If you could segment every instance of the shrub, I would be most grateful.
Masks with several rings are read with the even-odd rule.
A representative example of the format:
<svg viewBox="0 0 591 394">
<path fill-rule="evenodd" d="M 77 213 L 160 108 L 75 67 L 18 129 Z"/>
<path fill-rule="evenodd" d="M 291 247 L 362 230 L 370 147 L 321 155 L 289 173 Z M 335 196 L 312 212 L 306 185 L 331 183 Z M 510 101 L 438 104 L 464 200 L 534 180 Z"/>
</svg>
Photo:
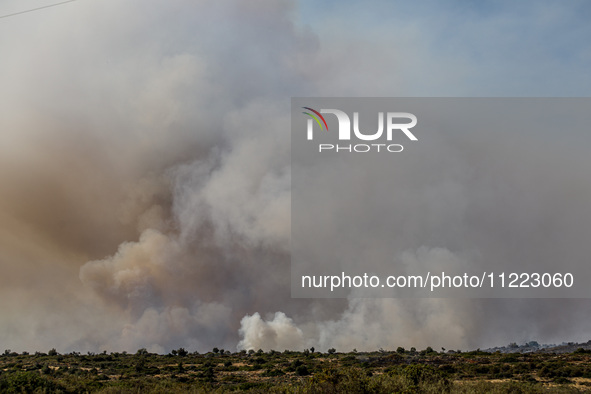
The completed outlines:
<svg viewBox="0 0 591 394">
<path fill-rule="evenodd" d="M 310 375 L 310 373 L 306 365 L 301 365 L 297 367 L 295 371 L 296 375 L 301 376 L 305 376 Z"/>
<path fill-rule="evenodd" d="M 272 377 L 284 375 L 284 372 L 280 371 L 282 370 L 274 369 L 268 369 L 261 375 L 267 377 Z"/>
<path fill-rule="evenodd" d="M 0 392 L 17 393 L 49 392 L 55 392 L 63 389 L 62 387 L 52 381 L 48 378 L 43 377 L 37 373 L 33 372 L 15 372 L 17 373 L 3 374 L 0 377 Z"/>
<path fill-rule="evenodd" d="M 438 383 L 444 386 L 449 386 L 451 382 L 450 381 L 446 373 L 436 369 L 431 366 L 422 364 L 413 364 L 413 365 L 406 366 L 402 372 L 403 377 L 413 386 L 418 386 L 422 384 L 431 383 L 429 384 Z"/>
</svg>

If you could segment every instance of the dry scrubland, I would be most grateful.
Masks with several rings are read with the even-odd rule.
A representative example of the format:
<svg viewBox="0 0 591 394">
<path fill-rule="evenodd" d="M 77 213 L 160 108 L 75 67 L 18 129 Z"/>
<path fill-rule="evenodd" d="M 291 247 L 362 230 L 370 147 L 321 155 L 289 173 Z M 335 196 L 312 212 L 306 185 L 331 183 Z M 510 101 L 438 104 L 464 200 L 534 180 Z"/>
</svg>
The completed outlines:
<svg viewBox="0 0 591 394">
<path fill-rule="evenodd" d="M 7 350 L 0 357 L 0 393 L 168 393 L 172 392 L 205 393 L 245 392 L 258 393 L 276 392 L 281 393 L 439 393 L 443 392 L 460 393 L 537 393 L 544 392 L 567 393 L 591 390 L 591 351 L 582 348 L 570 353 L 556 354 L 539 352 L 526 354 L 476 351 L 463 353 L 437 352 L 430 348 L 420 351 L 399 348 L 395 351 L 337 353 L 333 348 L 326 353 L 314 352 L 312 348 L 303 352 L 252 352 L 232 353 L 217 349 L 205 354 L 190 353 L 181 348 L 168 355 L 151 354 L 141 348 L 136 354 L 117 353 L 85 354 L 59 354 L 53 349 L 47 353 L 19 354 Z"/>
</svg>

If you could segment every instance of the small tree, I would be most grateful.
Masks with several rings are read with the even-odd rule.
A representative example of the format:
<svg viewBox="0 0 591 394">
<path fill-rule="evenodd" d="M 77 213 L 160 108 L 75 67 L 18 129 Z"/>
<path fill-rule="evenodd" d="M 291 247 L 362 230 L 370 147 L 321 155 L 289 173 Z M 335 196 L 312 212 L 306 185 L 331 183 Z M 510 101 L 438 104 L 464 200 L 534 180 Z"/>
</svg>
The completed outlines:
<svg viewBox="0 0 591 394">
<path fill-rule="evenodd" d="M 177 350 L 177 354 L 182 357 L 184 357 L 188 355 L 188 351 L 181 347 Z"/>
<path fill-rule="evenodd" d="M 428 347 L 418 353 L 422 356 L 429 355 L 438 352 L 435 352 L 431 346 L 428 346 Z"/>
<path fill-rule="evenodd" d="M 328 348 L 328 353 L 331 354 L 332 354 L 336 353 L 336 349 L 334 348 L 330 348 L 329 350 Z"/>
<path fill-rule="evenodd" d="M 219 353 L 219 349 L 216 347 L 214 347 L 212 351 L 214 351 L 212 352 L 216 354 Z"/>
<path fill-rule="evenodd" d="M 137 350 L 136 355 L 140 356 L 145 355 L 149 354 L 148 353 L 147 349 L 145 348 L 141 348 Z"/>
<path fill-rule="evenodd" d="M 314 353 L 315 349 L 314 347 L 311 347 L 310 350 L 311 353 Z"/>
<path fill-rule="evenodd" d="M 48 353 L 49 356 L 57 356 L 58 354 L 58 353 L 55 348 L 52 348 Z"/>
<path fill-rule="evenodd" d="M 397 353 L 401 354 L 405 353 L 405 348 L 403 347 L 398 347 L 396 351 Z"/>
</svg>

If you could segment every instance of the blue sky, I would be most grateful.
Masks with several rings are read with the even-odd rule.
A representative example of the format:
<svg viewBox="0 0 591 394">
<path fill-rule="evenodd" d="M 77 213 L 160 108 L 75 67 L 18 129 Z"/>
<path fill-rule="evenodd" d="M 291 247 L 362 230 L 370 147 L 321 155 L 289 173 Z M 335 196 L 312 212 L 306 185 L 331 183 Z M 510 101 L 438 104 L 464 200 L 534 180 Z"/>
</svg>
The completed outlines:
<svg viewBox="0 0 591 394">
<path fill-rule="evenodd" d="M 384 1 L 357 2 L 353 1 L 331 1 L 321 2 L 303 1 L 298 3 L 299 20 L 319 35 L 324 51 L 329 51 L 335 40 L 355 40 L 361 45 L 373 45 L 376 51 L 387 51 L 393 44 L 402 45 L 405 50 L 397 54 L 402 63 L 415 70 L 403 70 L 411 80 L 404 90 L 404 95 L 423 96 L 588 96 L 591 89 L 590 67 L 591 61 L 591 26 L 588 22 L 591 15 L 591 4 L 583 1 L 562 2 L 536 1 L 511 2 L 507 1 L 452 1 L 442 2 L 432 1 L 418 2 Z M 408 62 L 407 57 L 414 58 L 413 62 Z"/>
</svg>

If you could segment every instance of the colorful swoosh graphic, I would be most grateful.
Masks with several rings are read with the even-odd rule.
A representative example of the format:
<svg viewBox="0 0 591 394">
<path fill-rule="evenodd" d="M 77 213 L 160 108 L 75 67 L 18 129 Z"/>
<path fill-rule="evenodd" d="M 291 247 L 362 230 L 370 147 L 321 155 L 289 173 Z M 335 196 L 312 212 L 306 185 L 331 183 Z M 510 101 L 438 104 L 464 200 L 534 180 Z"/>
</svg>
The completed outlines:
<svg viewBox="0 0 591 394">
<path fill-rule="evenodd" d="M 328 131 L 328 127 L 326 122 L 323 116 L 317 111 L 309 107 L 301 107 L 312 112 L 313 112 L 313 114 L 308 112 L 302 112 L 307 115 L 308 115 L 314 119 L 318 124 L 320 126 L 321 130 L 324 129 L 324 128 L 320 122 L 320 118 L 321 119 L 325 126 L 327 131 Z"/>
</svg>

